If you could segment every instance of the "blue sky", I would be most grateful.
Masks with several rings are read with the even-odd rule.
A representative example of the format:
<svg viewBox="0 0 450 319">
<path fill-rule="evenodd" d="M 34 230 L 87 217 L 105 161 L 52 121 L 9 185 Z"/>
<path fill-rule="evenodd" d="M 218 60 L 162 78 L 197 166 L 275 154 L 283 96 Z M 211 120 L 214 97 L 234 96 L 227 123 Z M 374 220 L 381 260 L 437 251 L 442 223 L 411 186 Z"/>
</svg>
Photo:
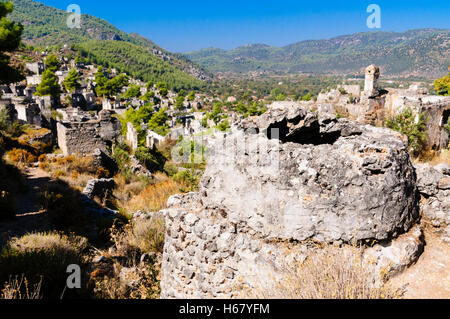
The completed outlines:
<svg viewBox="0 0 450 319">
<path fill-rule="evenodd" d="M 81 7 L 82 13 L 87 13 L 104 19 L 127 32 L 136 32 L 147 37 L 168 50 L 176 52 L 184 52 L 209 47 L 228 49 L 251 43 L 261 43 L 278 46 L 282 46 L 304 40 L 329 38 L 340 35 L 371 31 L 365 23 L 370 14 L 365 11 L 369 4 L 376 4 L 381 7 L 381 31 L 402 31 L 418 28 L 450 28 L 450 0 L 431 1 L 403 0 L 342 1 L 322 0 L 294 1 L 288 0 L 268 1 L 264 0 L 218 1 L 195 0 L 191 1 L 168 0 L 129 0 L 125 1 L 111 0 L 40 0 L 40 2 L 65 10 L 69 4 L 76 3 Z"/>
</svg>

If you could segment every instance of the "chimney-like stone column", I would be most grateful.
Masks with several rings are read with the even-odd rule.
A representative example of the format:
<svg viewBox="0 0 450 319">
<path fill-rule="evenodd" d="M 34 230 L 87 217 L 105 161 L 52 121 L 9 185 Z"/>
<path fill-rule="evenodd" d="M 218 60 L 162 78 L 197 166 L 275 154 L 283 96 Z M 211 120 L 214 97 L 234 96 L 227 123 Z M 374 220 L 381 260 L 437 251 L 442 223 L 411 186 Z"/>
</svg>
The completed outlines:
<svg viewBox="0 0 450 319">
<path fill-rule="evenodd" d="M 378 94 L 378 81 L 380 74 L 380 68 L 374 65 L 371 65 L 365 69 L 365 87 L 364 92 L 367 97 L 371 97 L 379 95 Z"/>
</svg>

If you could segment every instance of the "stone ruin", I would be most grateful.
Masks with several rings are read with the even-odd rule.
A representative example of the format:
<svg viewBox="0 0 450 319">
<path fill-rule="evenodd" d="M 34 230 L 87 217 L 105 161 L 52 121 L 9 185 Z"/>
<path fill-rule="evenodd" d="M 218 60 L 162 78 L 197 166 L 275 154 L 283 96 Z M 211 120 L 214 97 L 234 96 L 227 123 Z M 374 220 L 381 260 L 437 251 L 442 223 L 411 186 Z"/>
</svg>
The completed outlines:
<svg viewBox="0 0 450 319">
<path fill-rule="evenodd" d="M 378 80 L 380 76 L 380 70 L 376 65 L 371 65 L 366 69 L 366 73 L 364 90 L 361 92 L 358 85 L 342 85 L 337 89 L 333 89 L 328 92 L 320 93 L 316 103 L 312 102 L 282 102 L 286 104 L 286 107 L 295 106 L 302 106 L 312 110 L 316 110 L 320 114 L 339 114 L 361 123 L 376 126 L 380 126 L 389 118 L 394 117 L 408 108 L 412 109 L 414 113 L 419 114 L 423 113 L 428 120 L 427 124 L 428 146 L 434 150 L 438 150 L 446 148 L 450 141 L 450 137 L 448 132 L 444 127 L 448 123 L 450 112 L 450 97 L 446 96 L 437 96 L 429 95 L 426 89 L 418 85 L 412 85 L 407 89 L 398 89 L 388 88 L 385 90 L 378 88 Z M 278 107 L 280 102 L 276 102 L 274 107 Z M 338 89 L 344 89 L 346 93 L 343 93 Z"/>
<path fill-rule="evenodd" d="M 168 209 L 164 211 L 166 231 L 161 280 L 162 298 L 237 298 L 242 289 L 253 289 L 278 271 L 277 265 L 284 260 L 298 260 L 304 255 L 305 241 L 324 243 L 350 243 L 356 240 L 362 243 L 379 243 L 367 250 L 367 255 L 382 263 L 388 263 L 393 273 L 407 267 L 419 257 L 424 246 L 422 232 L 416 225 L 419 218 L 418 196 L 415 170 L 411 162 L 403 136 L 388 129 L 368 126 L 329 116 L 321 117 L 301 107 L 273 109 L 259 118 L 251 118 L 241 124 L 241 131 L 216 142 L 211 154 L 198 192 L 174 196 L 168 200 Z"/>
<path fill-rule="evenodd" d="M 98 119 L 85 121 L 71 122 L 59 121 L 57 124 L 57 133 L 58 147 L 62 150 L 64 155 L 68 155 L 76 153 L 85 154 L 89 154 L 98 149 L 108 154 L 111 153 L 109 149 L 112 145 L 113 141 L 117 139 L 120 135 L 121 129 L 121 123 L 116 117 L 110 116 L 114 113 L 110 111 L 104 110 L 99 113 Z"/>
<path fill-rule="evenodd" d="M 374 65 L 371 65 L 365 69 L 365 78 L 364 95 L 368 98 L 374 97 L 378 96 L 379 92 L 378 87 L 378 81 L 380 74 L 380 68 Z"/>
</svg>

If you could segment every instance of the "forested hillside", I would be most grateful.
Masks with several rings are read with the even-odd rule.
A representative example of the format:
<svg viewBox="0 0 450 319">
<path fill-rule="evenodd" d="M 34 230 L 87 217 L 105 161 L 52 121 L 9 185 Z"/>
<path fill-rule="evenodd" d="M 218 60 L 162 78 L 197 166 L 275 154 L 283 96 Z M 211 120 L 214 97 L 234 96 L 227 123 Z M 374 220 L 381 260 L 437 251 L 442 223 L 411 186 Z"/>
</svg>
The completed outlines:
<svg viewBox="0 0 450 319">
<path fill-rule="evenodd" d="M 422 29 L 400 33 L 390 32 L 376 32 L 360 33 L 324 40 L 304 41 L 280 48 L 261 44 L 243 46 L 229 51 L 213 48 L 188 53 L 187 57 L 200 64 L 212 71 L 219 72 L 245 73 L 249 72 L 296 73 L 302 72 L 307 73 L 343 74 L 360 73 L 368 65 L 374 63 L 380 66 L 383 74 L 406 77 L 411 76 L 433 78 L 439 77 L 447 73 L 447 67 L 450 63 L 450 30 Z"/>
<path fill-rule="evenodd" d="M 139 77 L 143 80 L 150 79 L 171 83 L 170 88 L 174 85 L 188 89 L 203 85 L 198 79 L 205 80 L 210 78 L 209 74 L 186 58 L 186 57 L 171 53 L 158 46 L 150 40 L 137 34 L 128 34 L 118 29 L 104 20 L 86 14 L 82 15 L 81 28 L 70 29 L 67 25 L 67 18 L 70 13 L 30 0 L 12 0 L 15 9 L 11 15 L 12 20 L 22 23 L 25 27 L 22 38 L 24 43 L 40 48 L 53 47 L 60 47 L 64 45 L 81 45 L 85 52 L 100 60 L 98 49 L 103 48 L 108 50 L 103 57 L 108 56 L 115 50 L 122 52 L 130 59 L 130 63 L 119 58 L 109 62 L 110 64 L 134 76 Z M 111 41 L 103 45 L 102 41 Z M 149 75 L 143 76 L 146 71 Z M 135 70 L 140 70 L 139 75 Z M 86 46 L 87 42 L 91 46 Z"/>
<path fill-rule="evenodd" d="M 115 68 L 121 72 L 125 71 L 134 77 L 147 81 L 152 81 L 155 83 L 159 81 L 167 83 L 168 87 L 176 90 L 185 89 L 199 89 L 204 85 L 203 82 L 181 71 L 169 63 L 160 59 L 152 54 L 148 54 L 147 50 L 140 46 L 120 41 L 106 40 L 103 41 L 95 40 L 81 43 L 74 45 L 74 49 L 78 51 L 91 62 L 105 66 Z"/>
</svg>

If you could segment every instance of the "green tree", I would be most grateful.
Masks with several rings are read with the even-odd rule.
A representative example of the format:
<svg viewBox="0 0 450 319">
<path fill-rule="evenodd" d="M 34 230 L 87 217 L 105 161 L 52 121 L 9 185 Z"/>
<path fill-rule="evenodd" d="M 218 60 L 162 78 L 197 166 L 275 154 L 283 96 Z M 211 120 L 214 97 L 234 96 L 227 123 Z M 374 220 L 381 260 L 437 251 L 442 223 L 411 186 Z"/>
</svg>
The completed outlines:
<svg viewBox="0 0 450 319">
<path fill-rule="evenodd" d="M 167 97 L 168 93 L 168 89 L 166 88 L 161 88 L 160 87 L 159 92 L 162 97 Z"/>
<path fill-rule="evenodd" d="M 209 115 L 209 119 L 211 119 L 217 124 L 219 123 L 222 118 L 221 113 L 222 115 L 222 106 L 220 102 L 216 102 L 211 113 Z"/>
<path fill-rule="evenodd" d="M 418 115 L 418 120 L 415 112 L 411 108 L 407 108 L 400 114 L 395 117 L 388 120 L 387 122 L 387 126 L 392 129 L 406 135 L 408 138 L 408 143 L 413 155 L 418 156 L 424 149 L 426 145 L 427 140 L 426 127 L 426 122 L 425 115 L 422 113 Z"/>
<path fill-rule="evenodd" d="M 123 88 L 129 84 L 129 78 L 125 74 L 121 74 L 109 80 L 105 76 L 104 72 L 99 70 L 99 71 L 96 75 L 96 81 L 97 85 L 96 92 L 98 96 L 102 96 L 111 97 L 116 95 L 121 92 Z"/>
<path fill-rule="evenodd" d="M 195 97 L 195 92 L 191 91 L 187 97 L 187 100 L 191 102 L 194 101 Z"/>
<path fill-rule="evenodd" d="M 434 85 L 435 85 L 435 89 L 438 95 L 449 96 L 450 96 L 450 72 L 449 74 L 439 79 L 435 80 Z"/>
<path fill-rule="evenodd" d="M 223 120 L 225 121 L 220 122 L 217 127 L 220 131 L 225 132 L 229 129 L 230 129 L 230 125 L 228 120 Z"/>
<path fill-rule="evenodd" d="M 67 92 L 74 92 L 81 87 L 80 80 L 80 78 L 76 69 L 71 69 L 68 74 L 68 75 L 65 79 L 64 83 L 64 87 L 65 87 Z"/>
<path fill-rule="evenodd" d="M 10 2 L 0 2 L 0 83 L 8 84 L 9 83 L 17 82 L 23 79 L 23 75 L 18 70 L 13 68 L 9 65 L 10 59 L 4 52 L 8 52 L 13 51 L 18 48 L 20 44 L 23 27 L 20 23 L 18 24 L 7 19 L 5 17 L 13 11 L 13 4 Z"/>
<path fill-rule="evenodd" d="M 311 101 L 312 97 L 310 93 L 307 94 L 302 97 L 303 102 L 304 101 Z"/>
<path fill-rule="evenodd" d="M 137 85 L 132 85 L 127 91 L 124 95 L 124 98 L 139 98 L 141 95 L 141 90 L 140 92 L 141 87 Z"/>
<path fill-rule="evenodd" d="M 59 69 L 61 65 L 59 61 L 57 56 L 55 54 L 52 54 L 48 55 L 45 61 L 46 69 L 51 70 L 49 71 L 55 72 Z"/>
<path fill-rule="evenodd" d="M 183 95 L 178 95 L 175 102 L 175 108 L 178 110 L 183 110 L 184 106 L 185 98 Z"/>
<path fill-rule="evenodd" d="M 61 88 L 58 82 L 58 78 L 56 76 L 51 70 L 47 69 L 43 74 L 41 82 L 36 89 L 36 95 L 41 96 L 51 96 L 57 98 L 58 98 L 61 92 Z"/>
<path fill-rule="evenodd" d="M 167 134 L 169 130 L 168 125 L 167 127 L 168 116 L 165 109 L 160 109 L 158 112 L 154 113 L 149 122 L 148 128 L 163 136 L 167 135 Z"/>
<path fill-rule="evenodd" d="M 141 100 L 146 101 L 144 102 L 148 102 L 155 97 L 155 93 L 152 91 L 150 91 L 148 92 L 142 96 L 141 95 Z"/>
</svg>

